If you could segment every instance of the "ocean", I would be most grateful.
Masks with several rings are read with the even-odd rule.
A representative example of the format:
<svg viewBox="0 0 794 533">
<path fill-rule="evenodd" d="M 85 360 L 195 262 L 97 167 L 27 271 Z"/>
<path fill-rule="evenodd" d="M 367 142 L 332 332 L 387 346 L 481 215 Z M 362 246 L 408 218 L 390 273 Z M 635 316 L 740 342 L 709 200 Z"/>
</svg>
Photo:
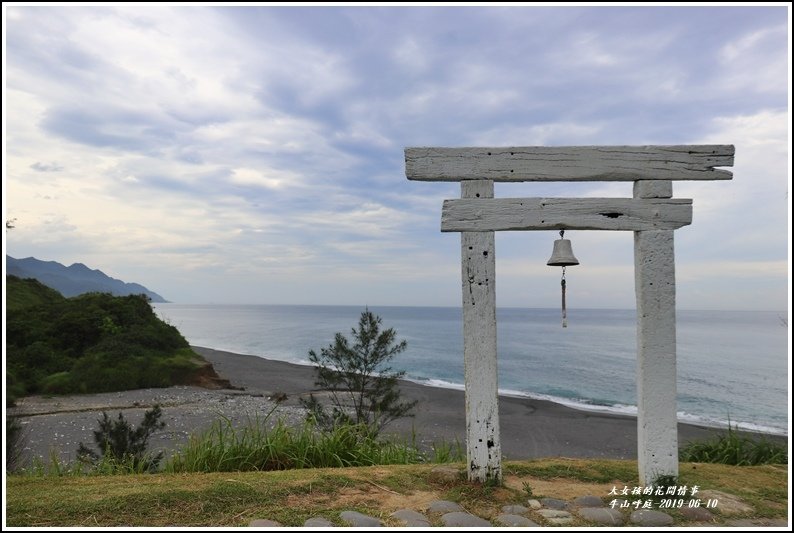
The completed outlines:
<svg viewBox="0 0 794 533">
<path fill-rule="evenodd" d="M 559 309 L 499 308 L 497 314 L 499 385 L 501 393 L 545 399 L 577 408 L 622 413 L 636 413 L 635 361 L 636 357 L 636 319 L 635 310 L 569 309 L 569 328 L 561 328 Z M 788 398 L 787 315 L 771 311 L 677 311 L 678 420 L 725 428 L 729 420 L 741 428 L 783 435 L 788 435 Z M 364 308 L 354 306 L 210 305 L 154 304 L 156 312 L 167 322 L 177 327 L 192 345 L 308 365 L 308 351 L 328 347 L 337 331 L 349 336 Z M 398 340 L 406 339 L 409 348 L 393 360 L 393 368 L 406 371 L 406 379 L 433 386 L 463 389 L 462 326 L 461 308 L 441 307 L 370 307 L 371 311 L 381 317 L 383 327 L 396 329 Z"/>
</svg>

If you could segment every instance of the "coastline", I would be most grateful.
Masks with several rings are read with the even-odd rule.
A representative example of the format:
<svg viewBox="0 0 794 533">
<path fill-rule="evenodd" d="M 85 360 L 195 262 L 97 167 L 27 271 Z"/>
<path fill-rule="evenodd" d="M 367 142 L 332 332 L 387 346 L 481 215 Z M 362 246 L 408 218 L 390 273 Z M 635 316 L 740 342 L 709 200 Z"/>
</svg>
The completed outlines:
<svg viewBox="0 0 794 533">
<path fill-rule="evenodd" d="M 624 459 L 636 459 L 637 420 L 635 415 L 578 409 L 547 400 L 500 394 L 499 403 L 502 453 L 507 460 L 558 456 Z M 400 388 L 405 399 L 420 401 L 414 417 L 395 421 L 386 429 L 386 433 L 407 436 L 414 434 L 420 443 L 429 444 L 435 441 L 459 442 L 465 447 L 465 399 L 463 390 L 436 387 L 401 379 Z M 287 405 L 297 405 L 296 395 L 307 394 L 313 389 L 314 369 L 308 366 L 194 346 L 194 350 L 210 361 L 221 376 L 231 380 L 233 384 L 269 393 L 282 391 L 288 395 Z M 679 422 L 679 444 L 711 437 L 724 429 Z M 763 434 L 769 438 L 786 442 L 788 437 L 772 434 Z"/>
<path fill-rule="evenodd" d="M 297 422 L 304 417 L 298 401 L 314 389 L 314 367 L 194 346 L 194 350 L 212 364 L 219 375 L 244 390 L 211 390 L 194 387 L 172 387 L 165 389 L 147 389 L 100 394 L 25 398 L 14 408 L 6 409 L 10 416 L 19 416 L 28 437 L 27 455 L 47 459 L 52 448 L 64 459 L 72 459 L 79 442 L 92 444 L 96 420 L 104 409 L 113 418 L 119 411 L 136 423 L 146 409 L 158 402 L 163 408 L 166 428 L 152 437 L 151 449 L 169 452 L 187 442 L 189 435 L 207 430 L 215 420 L 223 416 L 236 425 L 256 416 L 263 417 L 273 409 L 272 422 L 282 417 L 289 422 Z M 499 401 L 502 452 L 505 460 L 550 457 L 636 459 L 637 424 L 636 416 L 592 410 L 580 410 L 547 400 L 500 394 Z M 431 386 L 403 380 L 399 384 L 404 399 L 419 401 L 414 417 L 397 420 L 387 427 L 384 433 L 406 439 L 415 438 L 418 445 L 428 446 L 435 442 L 459 443 L 465 448 L 465 403 L 463 390 Z M 679 443 L 708 438 L 725 430 L 679 422 Z M 285 393 L 288 399 L 277 404 L 268 398 L 275 393 Z M 787 437 L 767 433 L 769 439 L 787 442 Z"/>
</svg>

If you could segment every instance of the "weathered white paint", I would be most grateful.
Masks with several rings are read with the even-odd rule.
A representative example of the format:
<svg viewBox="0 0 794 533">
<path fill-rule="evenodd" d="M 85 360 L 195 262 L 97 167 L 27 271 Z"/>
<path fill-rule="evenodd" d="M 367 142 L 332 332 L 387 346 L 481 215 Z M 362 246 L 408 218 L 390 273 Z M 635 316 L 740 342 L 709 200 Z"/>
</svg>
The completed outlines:
<svg viewBox="0 0 794 533">
<path fill-rule="evenodd" d="M 493 232 L 461 232 L 461 241 L 464 351 L 467 455 L 469 480 L 483 482 L 501 480 L 501 452 L 498 407 L 497 351 L 495 301 L 495 241 Z M 493 197 L 493 182 L 487 180 L 465 181 L 461 185 L 462 197 L 477 200 Z"/>
<path fill-rule="evenodd" d="M 655 180 L 709 180 L 732 179 L 732 172 L 713 167 L 733 165 L 734 145 L 682 145 L 678 146 L 604 146 L 457 148 L 421 147 L 405 148 L 406 174 L 408 179 L 424 181 L 457 181 L 475 179 L 488 179 L 497 181 L 618 181 Z"/>
<path fill-rule="evenodd" d="M 678 475 L 678 445 L 676 395 L 676 340 L 674 235 L 672 230 L 635 231 L 634 238 L 635 270 L 635 287 L 637 302 L 637 386 L 638 408 L 638 461 L 640 484 L 649 485 L 661 475 Z M 638 182 L 633 190 L 636 197 L 653 194 L 660 194 L 658 190 Z"/>
<path fill-rule="evenodd" d="M 591 230 L 623 230 L 632 231 L 662 229 L 676 229 L 692 223 L 692 200 L 686 199 L 579 198 L 527 198 L 505 199 L 465 199 L 445 200 L 442 209 L 441 231 L 551 230 L 556 229 Z"/>
<path fill-rule="evenodd" d="M 634 198 L 652 199 L 655 198 L 672 198 L 672 181 L 657 180 L 653 181 L 649 180 L 643 180 L 641 181 L 635 181 L 633 186 Z"/>
</svg>

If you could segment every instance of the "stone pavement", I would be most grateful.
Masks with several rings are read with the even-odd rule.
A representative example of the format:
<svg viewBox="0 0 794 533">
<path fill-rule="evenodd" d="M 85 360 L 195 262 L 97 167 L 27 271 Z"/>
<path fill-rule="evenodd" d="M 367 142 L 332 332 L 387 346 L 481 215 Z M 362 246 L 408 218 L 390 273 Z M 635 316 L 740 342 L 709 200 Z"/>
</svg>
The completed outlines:
<svg viewBox="0 0 794 533">
<path fill-rule="evenodd" d="M 429 527 L 434 524 L 450 527 L 533 527 L 556 526 L 597 526 L 665 527 L 674 524 L 674 518 L 666 512 L 650 509 L 612 508 L 599 497 L 590 495 L 577 498 L 570 502 L 554 498 L 530 499 L 526 501 L 527 505 L 517 504 L 503 506 L 502 512 L 490 521 L 466 510 L 458 503 L 442 500 L 433 501 L 425 508 L 419 511 L 411 509 L 402 509 L 389 514 L 389 525 L 405 527 Z M 786 519 L 732 519 L 720 524 L 709 510 L 698 507 L 678 509 L 680 516 L 687 520 L 687 525 L 711 527 L 718 526 L 745 527 L 784 527 L 788 525 Z M 339 514 L 340 523 L 353 527 L 381 527 L 386 525 L 381 519 L 353 511 L 344 511 Z M 335 527 L 331 521 L 323 517 L 314 517 L 305 521 L 304 527 Z M 259 519 L 249 523 L 250 527 L 282 527 L 279 523 L 271 520 Z"/>
</svg>

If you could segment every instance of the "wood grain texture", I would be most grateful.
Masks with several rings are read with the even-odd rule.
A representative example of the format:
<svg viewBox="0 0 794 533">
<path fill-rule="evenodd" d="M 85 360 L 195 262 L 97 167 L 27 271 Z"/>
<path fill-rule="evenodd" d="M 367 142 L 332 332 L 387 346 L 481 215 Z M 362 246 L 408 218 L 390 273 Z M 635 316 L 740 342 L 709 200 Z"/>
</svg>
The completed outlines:
<svg viewBox="0 0 794 533">
<path fill-rule="evenodd" d="M 443 203 L 441 232 L 460 231 L 552 230 L 557 229 L 588 230 L 618 230 L 637 231 L 641 230 L 674 229 L 690 224 L 692 220 L 692 199 L 579 198 L 550 198 L 478 199 L 449 199 Z"/>
<path fill-rule="evenodd" d="M 498 405 L 497 338 L 495 302 L 495 240 L 493 232 L 462 232 L 461 237 L 462 289 L 466 423 L 466 436 L 468 475 L 470 481 L 485 482 L 502 480 L 501 452 Z M 461 184 L 462 197 L 478 200 L 493 197 L 493 181 L 467 181 Z"/>
<path fill-rule="evenodd" d="M 535 181 L 623 181 L 650 180 L 721 180 L 732 179 L 732 172 L 714 167 L 734 165 L 734 145 L 682 145 L 658 146 L 493 147 L 447 148 L 439 147 L 417 147 L 405 149 L 406 176 L 411 180 L 428 181 L 456 181 L 476 179 L 486 179 L 504 182 Z"/>
<path fill-rule="evenodd" d="M 634 232 L 635 287 L 637 312 L 637 391 L 638 413 L 638 466 L 640 483 L 646 486 L 651 484 L 661 475 L 677 476 L 679 472 L 678 455 L 676 344 L 676 308 L 674 233 L 671 229 Z M 654 195 L 658 192 L 637 187 L 634 192 L 635 198 Z"/>
</svg>

